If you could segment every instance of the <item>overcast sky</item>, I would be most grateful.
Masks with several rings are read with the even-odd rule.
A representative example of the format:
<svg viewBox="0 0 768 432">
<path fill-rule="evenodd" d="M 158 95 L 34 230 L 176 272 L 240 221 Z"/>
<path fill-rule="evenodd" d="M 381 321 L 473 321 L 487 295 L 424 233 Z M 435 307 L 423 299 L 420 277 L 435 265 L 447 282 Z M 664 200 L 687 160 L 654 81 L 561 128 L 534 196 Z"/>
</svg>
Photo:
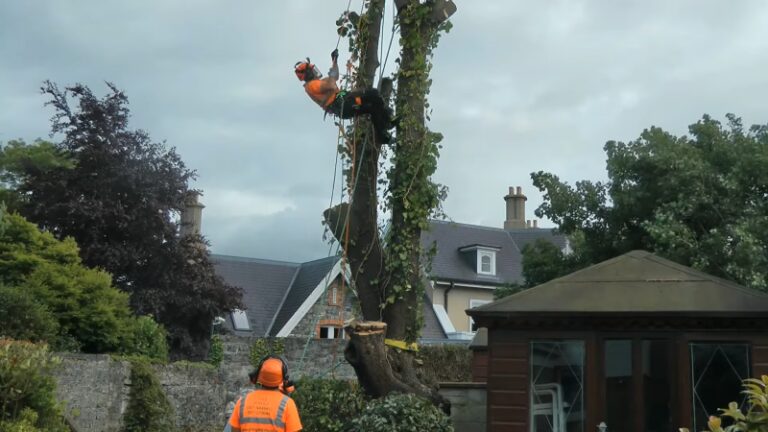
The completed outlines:
<svg viewBox="0 0 768 432">
<path fill-rule="evenodd" d="M 291 70 L 295 62 L 309 55 L 326 72 L 330 53 L 337 43 L 334 22 L 347 6 L 347 0 L 128 0 L 0 0 L 0 140 L 47 138 L 52 112 L 37 89 L 46 78 L 62 86 L 81 82 L 102 96 L 109 80 L 127 93 L 133 115 L 131 127 L 147 130 L 154 140 L 176 147 L 186 164 L 200 174 L 194 186 L 204 191 L 203 230 L 216 253 L 302 262 L 327 256 L 329 247 L 322 239 L 321 214 L 331 198 L 337 130 L 307 98 Z M 541 170 L 552 172 L 569 182 L 605 179 L 605 156 L 602 148 L 606 140 L 632 140 L 651 124 L 681 134 L 705 112 L 722 119 L 729 111 L 741 116 L 746 124 L 768 123 L 768 2 L 761 0 L 518 1 L 510 0 L 458 0 L 451 33 L 443 37 L 434 57 L 431 128 L 446 135 L 436 179 L 451 188 L 444 209 L 453 221 L 501 227 L 504 219 L 504 196 L 509 186 L 521 186 L 528 197 L 527 210 L 529 220 L 542 197 L 531 185 L 530 172 Z M 386 73 L 395 69 L 396 38 Z M 346 41 L 341 41 L 342 60 L 346 60 Z M 352 9 L 360 10 L 361 0 L 352 0 Z"/>
</svg>

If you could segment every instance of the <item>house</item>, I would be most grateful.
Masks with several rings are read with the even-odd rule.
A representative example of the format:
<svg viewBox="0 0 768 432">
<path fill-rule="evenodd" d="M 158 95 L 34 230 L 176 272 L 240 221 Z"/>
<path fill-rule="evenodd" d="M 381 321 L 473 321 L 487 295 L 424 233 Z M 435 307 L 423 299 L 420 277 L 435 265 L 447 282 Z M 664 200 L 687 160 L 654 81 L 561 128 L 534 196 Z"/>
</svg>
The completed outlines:
<svg viewBox="0 0 768 432">
<path fill-rule="evenodd" d="M 671 431 L 684 427 L 694 430 L 705 430 L 708 416 L 732 401 L 745 402 L 740 386 L 743 379 L 768 373 L 768 295 L 692 269 L 643 251 L 633 251 L 494 302 L 466 311 L 478 324 L 487 328 L 487 431 L 588 431 L 604 424 L 610 432 Z"/>
<path fill-rule="evenodd" d="M 435 251 L 429 270 L 430 287 L 428 297 L 435 315 L 438 319 L 442 329 L 449 339 L 469 341 L 477 329 L 473 319 L 465 314 L 465 310 L 491 302 L 493 298 L 493 291 L 500 286 L 523 283 L 522 270 L 522 249 L 528 244 L 540 239 L 549 240 L 565 252 L 569 252 L 569 245 L 566 237 L 549 228 L 539 228 L 536 221 L 525 220 L 525 203 L 527 199 L 520 187 L 509 187 L 509 194 L 504 197 L 506 204 L 506 219 L 501 228 L 465 224 L 442 221 L 431 221 L 429 230 L 423 232 L 421 240 L 424 249 L 428 250 L 434 247 Z"/>
<path fill-rule="evenodd" d="M 272 337 L 297 336 L 330 339 L 343 337 L 343 322 L 353 316 L 353 303 L 347 291 L 347 283 L 342 284 L 341 265 L 338 257 L 332 256 L 304 263 L 298 263 L 212 254 L 211 259 L 217 274 L 229 284 L 242 288 L 245 310 L 234 311 L 225 318 L 224 327 L 237 336 Z"/>
</svg>

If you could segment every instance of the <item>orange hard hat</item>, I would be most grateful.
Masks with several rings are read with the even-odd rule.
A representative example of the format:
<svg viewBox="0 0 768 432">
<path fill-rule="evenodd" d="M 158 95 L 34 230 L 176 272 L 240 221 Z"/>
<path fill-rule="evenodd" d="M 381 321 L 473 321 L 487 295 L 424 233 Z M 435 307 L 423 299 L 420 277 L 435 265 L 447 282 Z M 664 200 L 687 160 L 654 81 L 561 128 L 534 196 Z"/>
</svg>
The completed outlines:
<svg viewBox="0 0 768 432">
<path fill-rule="evenodd" d="M 284 377 L 284 371 L 285 365 L 279 358 L 269 358 L 264 361 L 259 370 L 257 382 L 263 386 L 268 387 L 278 387 L 283 383 Z"/>
<path fill-rule="evenodd" d="M 295 64 L 294 71 L 297 77 L 300 81 L 304 81 L 310 79 L 319 78 L 321 75 L 319 71 L 315 65 L 310 62 L 309 58 L 307 58 L 307 61 L 300 61 Z"/>
</svg>

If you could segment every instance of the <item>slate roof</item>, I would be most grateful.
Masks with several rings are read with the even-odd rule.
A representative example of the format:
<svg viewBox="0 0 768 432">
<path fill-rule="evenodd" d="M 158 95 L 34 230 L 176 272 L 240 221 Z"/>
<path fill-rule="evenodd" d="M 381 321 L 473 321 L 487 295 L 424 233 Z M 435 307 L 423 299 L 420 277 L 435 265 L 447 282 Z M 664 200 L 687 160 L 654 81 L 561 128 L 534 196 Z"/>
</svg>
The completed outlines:
<svg viewBox="0 0 768 432">
<path fill-rule="evenodd" d="M 425 293 L 423 300 L 424 324 L 421 333 L 421 339 L 426 341 L 441 342 L 448 339 L 438 319 L 432 306 L 432 302 Z"/>
<path fill-rule="evenodd" d="M 211 257 L 216 273 L 228 283 L 243 288 L 243 300 L 251 327 L 250 331 L 233 331 L 237 335 L 266 335 L 274 321 L 273 328 L 277 326 L 278 321 L 284 324 L 312 290 L 326 274 L 321 274 L 324 268 L 331 268 L 337 257 L 330 257 L 302 264 L 289 262 L 231 256 L 213 254 Z M 225 325 L 232 331 L 232 323 L 229 319 Z M 286 295 L 290 292 L 297 295 Z"/>
<path fill-rule="evenodd" d="M 646 314 L 653 313 L 674 314 L 678 313 L 703 314 L 741 315 L 751 313 L 764 315 L 768 310 L 768 295 L 711 275 L 706 274 L 644 251 L 637 250 L 575 272 L 505 298 L 467 311 L 470 316 L 503 316 L 550 313 L 585 314 L 614 313 Z"/>
<path fill-rule="evenodd" d="M 426 250 L 436 243 L 437 251 L 432 261 L 430 277 L 433 279 L 487 285 L 499 285 L 507 283 L 522 282 L 522 250 L 525 245 L 541 238 L 548 239 L 561 249 L 566 246 L 566 236 L 554 234 L 553 229 L 541 228 L 514 229 L 510 230 L 451 222 L 432 220 L 430 224 L 430 229 L 422 233 L 421 244 Z M 497 276 L 478 275 L 475 265 L 467 260 L 465 254 L 458 252 L 460 248 L 474 245 L 487 246 L 501 249 L 496 252 L 497 259 L 496 264 Z"/>
<path fill-rule="evenodd" d="M 301 305 L 318 285 L 324 282 L 332 268 L 338 260 L 338 257 L 333 256 L 301 264 L 296 277 L 286 295 L 273 324 L 269 332 L 270 336 L 275 336 L 295 313 Z M 327 280 L 327 284 L 333 281 Z"/>
</svg>

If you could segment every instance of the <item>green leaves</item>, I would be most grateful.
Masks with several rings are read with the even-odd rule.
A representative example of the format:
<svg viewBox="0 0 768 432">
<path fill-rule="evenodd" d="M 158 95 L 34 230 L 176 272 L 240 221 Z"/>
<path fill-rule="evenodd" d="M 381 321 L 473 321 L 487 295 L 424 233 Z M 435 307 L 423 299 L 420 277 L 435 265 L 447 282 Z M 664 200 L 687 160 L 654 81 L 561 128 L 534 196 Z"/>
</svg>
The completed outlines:
<svg viewBox="0 0 768 432">
<path fill-rule="evenodd" d="M 729 113 L 726 126 L 706 115 L 689 127 L 690 135 L 677 137 L 655 126 L 644 130 L 636 141 L 625 142 L 609 141 L 606 145 L 608 183 L 585 181 L 577 182 L 575 188 L 563 182 L 554 174 L 540 172 L 531 174 L 535 186 L 545 193 L 544 202 L 536 211 L 538 217 L 547 217 L 558 225 L 563 234 L 583 234 L 584 241 L 580 250 L 585 264 L 598 262 L 633 249 L 646 249 L 676 261 L 757 289 L 768 289 L 768 194 L 768 125 L 757 125 L 745 130 L 739 118 Z"/>
</svg>

